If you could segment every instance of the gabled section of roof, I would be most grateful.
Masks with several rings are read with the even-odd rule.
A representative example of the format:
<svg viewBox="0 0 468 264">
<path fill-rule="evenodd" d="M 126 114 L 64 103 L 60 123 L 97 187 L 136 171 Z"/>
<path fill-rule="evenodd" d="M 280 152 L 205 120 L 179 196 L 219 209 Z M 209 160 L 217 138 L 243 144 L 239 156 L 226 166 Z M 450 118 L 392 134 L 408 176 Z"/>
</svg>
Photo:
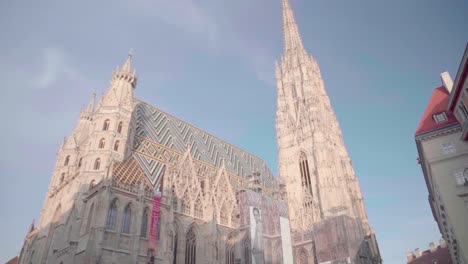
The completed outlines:
<svg viewBox="0 0 468 264">
<path fill-rule="evenodd" d="M 438 129 L 457 123 L 457 121 L 451 111 L 446 111 L 447 103 L 448 105 L 449 94 L 445 87 L 442 86 L 435 89 L 434 90 L 428 105 L 420 122 L 416 130 L 416 135 L 422 134 L 430 131 Z M 433 117 L 436 114 L 438 114 L 444 111 L 447 117 L 447 122 L 436 123 Z"/>
</svg>

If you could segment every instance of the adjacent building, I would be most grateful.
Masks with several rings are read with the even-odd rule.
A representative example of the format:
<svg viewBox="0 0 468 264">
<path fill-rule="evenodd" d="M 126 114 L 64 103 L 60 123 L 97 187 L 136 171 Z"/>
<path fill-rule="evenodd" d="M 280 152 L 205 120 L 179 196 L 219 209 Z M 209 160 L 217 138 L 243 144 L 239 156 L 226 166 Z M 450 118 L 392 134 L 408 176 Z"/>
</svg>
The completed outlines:
<svg viewBox="0 0 468 264">
<path fill-rule="evenodd" d="M 446 244 L 445 240 L 442 239 L 438 242 L 441 244 L 437 245 L 433 242 L 429 243 L 429 249 L 424 251 L 423 251 L 418 248 L 416 248 L 413 252 L 409 252 L 406 254 L 407 258 L 407 264 L 451 264 L 453 263 L 451 259 L 449 251 Z"/>
<path fill-rule="evenodd" d="M 429 203 L 440 231 L 447 243 L 454 264 L 468 264 L 468 140 L 467 135 L 468 121 L 468 89 L 467 74 L 468 68 L 467 64 L 468 50 L 467 46 L 454 83 L 447 71 L 441 74 L 442 85 L 434 89 L 432 96 L 416 131 L 415 139 L 419 155 L 419 159 L 424 175 L 429 194 Z"/>
<path fill-rule="evenodd" d="M 273 175 L 264 160 L 218 138 L 134 97 L 138 79 L 132 65 L 132 54 L 114 71 L 108 90 L 96 104 L 94 95 L 87 108 L 81 111 L 76 127 L 60 148 L 38 224 L 30 224 L 19 259 L 19 263 L 208 263 L 244 264 L 283 263 L 335 263 L 382 263 L 375 236 L 369 224 L 359 184 L 343 141 L 342 134 L 324 87 L 318 64 L 304 49 L 288 0 L 283 0 L 283 22 L 285 50 L 280 64 L 275 65 L 278 84 L 278 107 L 276 121 L 279 162 L 279 179 Z"/>
</svg>

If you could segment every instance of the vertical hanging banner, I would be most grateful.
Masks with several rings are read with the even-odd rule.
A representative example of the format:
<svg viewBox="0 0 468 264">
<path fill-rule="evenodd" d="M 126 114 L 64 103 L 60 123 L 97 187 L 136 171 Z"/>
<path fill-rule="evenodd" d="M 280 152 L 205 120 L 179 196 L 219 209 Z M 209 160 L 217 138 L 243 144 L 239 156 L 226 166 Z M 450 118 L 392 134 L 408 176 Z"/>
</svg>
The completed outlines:
<svg viewBox="0 0 468 264">
<path fill-rule="evenodd" d="M 156 247 L 158 234 L 158 228 L 160 213 L 160 209 L 161 197 L 157 195 L 156 194 L 153 198 L 153 204 L 151 220 L 150 230 L 148 242 L 148 249 L 153 249 L 153 251 Z"/>
</svg>

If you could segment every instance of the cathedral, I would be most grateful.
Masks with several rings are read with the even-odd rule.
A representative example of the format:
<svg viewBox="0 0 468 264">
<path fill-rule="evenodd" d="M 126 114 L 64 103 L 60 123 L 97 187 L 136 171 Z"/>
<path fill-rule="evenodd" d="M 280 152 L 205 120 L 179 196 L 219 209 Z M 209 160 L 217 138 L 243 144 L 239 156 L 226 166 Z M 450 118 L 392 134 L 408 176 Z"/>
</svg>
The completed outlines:
<svg viewBox="0 0 468 264">
<path fill-rule="evenodd" d="M 304 264 L 347 263 L 378 264 L 382 262 L 375 236 L 369 224 L 359 184 L 343 141 L 341 130 L 326 92 L 318 64 L 305 50 L 288 0 L 282 0 L 284 43 L 284 54 L 276 65 L 277 97 L 276 127 L 278 152 L 278 176 L 273 175 L 265 161 L 134 97 L 138 79 L 132 64 L 132 53 L 113 73 L 108 90 L 97 102 L 94 94 L 86 109 L 81 110 L 76 126 L 60 147 L 38 224 L 32 223 L 27 232 L 18 263 L 55 263 L 59 264 L 76 263 L 170 263 L 283 264 L 293 263 Z"/>
</svg>

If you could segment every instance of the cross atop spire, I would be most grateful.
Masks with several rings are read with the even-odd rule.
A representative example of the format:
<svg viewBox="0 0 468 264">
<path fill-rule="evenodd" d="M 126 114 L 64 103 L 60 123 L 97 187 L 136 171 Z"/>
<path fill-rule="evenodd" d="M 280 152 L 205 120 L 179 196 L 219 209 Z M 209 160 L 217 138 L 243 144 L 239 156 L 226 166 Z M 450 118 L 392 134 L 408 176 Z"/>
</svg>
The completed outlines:
<svg viewBox="0 0 468 264">
<path fill-rule="evenodd" d="M 300 36 L 297 25 L 294 18 L 293 12 L 290 6 L 289 0 L 282 0 L 283 20 L 284 45 L 285 51 L 301 48 L 299 49 L 303 49 L 303 45 Z"/>
</svg>

